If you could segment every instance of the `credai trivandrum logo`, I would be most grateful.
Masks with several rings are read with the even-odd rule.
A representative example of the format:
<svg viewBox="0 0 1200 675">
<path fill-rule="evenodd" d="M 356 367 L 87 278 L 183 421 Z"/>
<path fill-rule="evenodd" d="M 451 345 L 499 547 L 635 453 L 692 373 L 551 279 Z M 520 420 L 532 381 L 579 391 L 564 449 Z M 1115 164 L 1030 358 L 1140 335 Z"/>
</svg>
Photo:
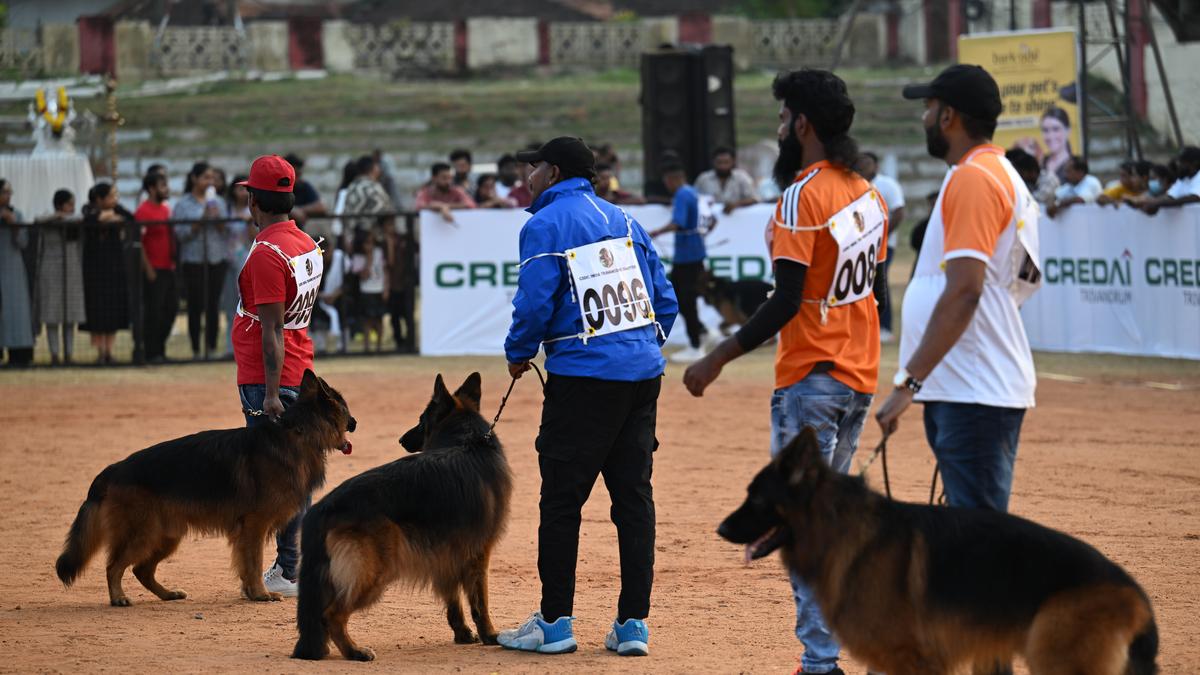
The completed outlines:
<svg viewBox="0 0 1200 675">
<path fill-rule="evenodd" d="M 1092 304 L 1125 305 L 1133 302 L 1132 286 L 1133 276 L 1132 254 L 1127 248 L 1118 258 L 1085 258 L 1047 257 L 1043 265 L 1045 282 L 1049 285 L 1078 286 L 1082 302 Z"/>
</svg>

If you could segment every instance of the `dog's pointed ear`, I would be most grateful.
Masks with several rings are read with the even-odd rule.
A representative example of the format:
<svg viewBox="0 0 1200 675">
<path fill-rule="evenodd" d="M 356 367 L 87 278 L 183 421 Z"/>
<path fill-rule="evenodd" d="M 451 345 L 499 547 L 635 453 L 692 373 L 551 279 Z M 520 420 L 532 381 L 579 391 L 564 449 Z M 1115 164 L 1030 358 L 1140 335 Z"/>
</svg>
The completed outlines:
<svg viewBox="0 0 1200 675">
<path fill-rule="evenodd" d="M 301 396 L 307 398 L 312 396 L 323 389 L 319 379 L 311 369 L 306 369 L 302 377 L 300 392 Z"/>
<path fill-rule="evenodd" d="M 789 484 L 795 485 L 804 481 L 809 471 L 820 466 L 820 450 L 819 443 L 815 429 L 807 425 L 780 453 L 777 459 L 781 472 Z"/>
<path fill-rule="evenodd" d="M 435 403 L 442 402 L 452 398 L 452 396 L 445 384 L 442 376 L 439 372 L 435 380 L 433 393 L 431 399 Z"/>
<path fill-rule="evenodd" d="M 481 397 L 481 375 L 477 372 L 473 372 L 454 393 L 454 397 L 460 401 L 464 406 L 476 412 L 480 411 Z"/>
</svg>

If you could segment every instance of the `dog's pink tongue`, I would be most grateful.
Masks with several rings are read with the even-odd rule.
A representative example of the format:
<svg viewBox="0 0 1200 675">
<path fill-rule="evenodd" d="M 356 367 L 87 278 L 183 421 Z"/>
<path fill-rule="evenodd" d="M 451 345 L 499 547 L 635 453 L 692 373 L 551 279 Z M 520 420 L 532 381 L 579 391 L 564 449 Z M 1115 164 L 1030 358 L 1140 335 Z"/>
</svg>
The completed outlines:
<svg viewBox="0 0 1200 675">
<path fill-rule="evenodd" d="M 753 557 L 754 544 L 746 544 L 744 552 L 744 562 L 747 566 L 752 563 Z"/>
<path fill-rule="evenodd" d="M 345 441 L 341 450 L 344 455 L 350 455 L 352 452 L 352 446 L 353 448 L 351 441 Z"/>
</svg>

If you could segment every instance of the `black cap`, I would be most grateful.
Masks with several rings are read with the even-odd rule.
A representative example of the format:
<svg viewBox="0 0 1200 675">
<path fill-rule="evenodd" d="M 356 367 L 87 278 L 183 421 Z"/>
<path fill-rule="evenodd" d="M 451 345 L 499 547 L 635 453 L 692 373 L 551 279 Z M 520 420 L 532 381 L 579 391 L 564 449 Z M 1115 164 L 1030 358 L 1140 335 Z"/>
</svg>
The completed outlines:
<svg viewBox="0 0 1200 675">
<path fill-rule="evenodd" d="M 557 166 L 568 174 L 574 175 L 594 177 L 595 173 L 595 161 L 593 152 L 580 138 L 563 136 L 552 139 L 544 144 L 538 150 L 529 150 L 518 152 L 516 158 L 518 162 L 532 163 L 545 162 Z"/>
<path fill-rule="evenodd" d="M 946 68 L 931 83 L 909 85 L 902 90 L 905 99 L 937 99 L 966 114 L 982 120 L 996 120 L 1003 110 L 998 85 L 990 74 L 979 65 L 958 64 Z"/>
</svg>

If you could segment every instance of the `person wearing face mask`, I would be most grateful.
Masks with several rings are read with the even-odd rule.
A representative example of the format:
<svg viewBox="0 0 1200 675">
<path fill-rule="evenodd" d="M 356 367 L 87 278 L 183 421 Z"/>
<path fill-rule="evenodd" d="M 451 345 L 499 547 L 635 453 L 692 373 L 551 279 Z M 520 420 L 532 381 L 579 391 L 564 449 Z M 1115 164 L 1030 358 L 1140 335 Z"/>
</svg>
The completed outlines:
<svg viewBox="0 0 1200 675">
<path fill-rule="evenodd" d="M 1140 208 L 1147 214 L 1154 215 L 1160 208 L 1169 207 L 1176 207 L 1200 202 L 1200 147 L 1192 146 L 1186 146 L 1181 151 L 1175 162 L 1178 168 L 1178 176 L 1168 189 L 1164 195 L 1147 199 L 1140 203 Z"/>
<path fill-rule="evenodd" d="M 807 426 L 816 427 L 824 460 L 840 473 L 848 472 L 877 384 L 880 350 L 880 326 L 876 300 L 886 293 L 884 270 L 888 222 L 886 203 L 873 187 L 852 168 L 859 155 L 857 144 L 848 134 L 856 110 L 843 81 L 829 71 L 805 69 L 779 75 L 773 83 L 774 98 L 780 100 L 779 155 L 773 172 L 783 192 L 767 230 L 776 283 L 775 291 L 738 332 L 685 370 L 684 383 L 691 395 L 699 397 L 720 374 L 724 365 L 779 334 L 775 368 L 775 387 L 770 400 L 772 456 L 780 451 Z M 795 634 L 804 646 L 800 673 L 842 673 L 838 663 L 840 647 L 827 626 L 811 589 L 793 574 L 791 581 L 797 616 Z"/>
<path fill-rule="evenodd" d="M 736 160 L 734 151 L 727 147 L 722 146 L 715 149 L 712 155 L 712 169 L 701 173 L 696 179 L 694 187 L 699 194 L 712 197 L 715 202 L 722 204 L 724 213 L 729 215 L 735 209 L 757 203 L 759 196 L 753 180 L 747 172 L 735 166 Z"/>
<path fill-rule="evenodd" d="M 978 65 L 955 65 L 944 70 L 930 83 L 904 87 L 904 98 L 926 101 L 923 122 L 929 154 L 951 166 L 930 217 L 915 273 L 903 297 L 900 368 L 893 380 L 894 388 L 875 416 L 885 436 L 894 433 L 904 412 L 914 400 L 924 403 L 925 434 L 938 462 L 950 506 L 1007 511 L 1020 430 L 1026 411 L 1034 405 L 1035 368 L 1018 307 L 1041 286 L 1038 251 L 1039 207 L 1002 149 L 991 142 L 1003 106 L 995 79 Z M 993 672 L 1012 672 L 1007 664 L 997 664 Z"/>
<path fill-rule="evenodd" d="M 649 613 L 655 550 L 655 515 L 651 482 L 658 397 L 665 363 L 661 349 L 678 311 L 677 301 L 648 233 L 622 209 L 595 196 L 592 183 L 595 177 L 593 152 L 578 138 L 559 136 L 535 150 L 518 153 L 517 159 L 534 167 L 526 182 L 534 198 L 519 238 L 520 270 L 505 351 L 511 376 L 519 379 L 541 347 L 545 352 L 547 374 L 541 423 L 535 446 L 542 480 L 538 537 L 538 568 L 542 586 L 540 609 L 518 628 L 501 632 L 497 640 L 506 648 L 554 655 L 576 651 L 572 617 L 581 510 L 601 473 L 612 500 L 611 516 L 618 532 L 621 584 L 616 616 L 605 646 L 623 656 L 648 654 L 648 631 L 644 622 Z"/>
<path fill-rule="evenodd" d="M 1150 170 L 1150 178 L 1147 189 L 1147 198 L 1152 197 L 1162 197 L 1175 181 L 1175 174 L 1168 165 L 1160 164 L 1152 164 Z"/>
</svg>

